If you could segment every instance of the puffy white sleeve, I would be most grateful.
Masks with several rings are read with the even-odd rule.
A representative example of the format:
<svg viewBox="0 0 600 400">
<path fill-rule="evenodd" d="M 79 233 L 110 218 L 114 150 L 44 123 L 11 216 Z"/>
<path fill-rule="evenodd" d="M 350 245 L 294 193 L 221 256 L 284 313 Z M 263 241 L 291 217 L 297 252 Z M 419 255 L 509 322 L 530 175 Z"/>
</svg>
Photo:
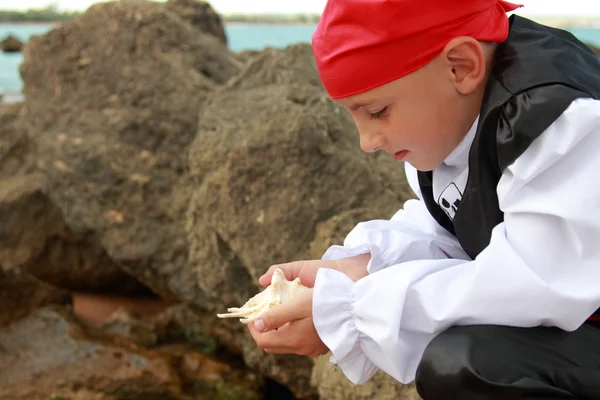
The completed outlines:
<svg viewBox="0 0 600 400">
<path fill-rule="evenodd" d="M 431 215 L 421 198 L 416 169 L 406 163 L 405 168 L 407 181 L 417 198 L 406 201 L 401 209 L 389 220 L 374 220 L 360 223 L 347 235 L 342 246 L 331 246 L 323 255 L 322 259 L 340 259 L 366 253 L 371 253 L 371 259 L 368 265 L 369 273 L 373 273 L 388 266 L 403 262 L 422 259 L 441 259 L 452 258 L 469 259 L 468 255 L 463 251 L 456 237 L 441 227 Z"/>
<path fill-rule="evenodd" d="M 366 382 L 379 368 L 404 384 L 412 381 L 425 348 L 436 335 L 454 325 L 493 324 L 522 327 L 555 326 L 567 331 L 576 330 L 600 305 L 600 185 L 597 180 L 600 169 L 600 102 L 581 98 L 572 103 L 562 116 L 553 123 L 502 176 L 497 189 L 500 207 L 504 213 L 504 221 L 493 230 L 490 244 L 475 260 L 436 257 L 440 244 L 430 245 L 431 255 L 403 257 L 400 250 L 408 247 L 422 236 L 403 229 L 382 229 L 376 233 L 355 234 L 347 242 L 362 242 L 355 237 L 368 238 L 366 247 L 377 255 L 371 267 L 375 272 L 355 283 L 339 272 L 322 268 L 318 273 L 314 290 L 313 313 L 315 328 L 332 353 L 332 361 L 338 364 L 349 380 L 356 384 Z M 398 254 L 398 261 L 388 266 Z M 366 223 L 363 228 L 374 225 Z"/>
</svg>

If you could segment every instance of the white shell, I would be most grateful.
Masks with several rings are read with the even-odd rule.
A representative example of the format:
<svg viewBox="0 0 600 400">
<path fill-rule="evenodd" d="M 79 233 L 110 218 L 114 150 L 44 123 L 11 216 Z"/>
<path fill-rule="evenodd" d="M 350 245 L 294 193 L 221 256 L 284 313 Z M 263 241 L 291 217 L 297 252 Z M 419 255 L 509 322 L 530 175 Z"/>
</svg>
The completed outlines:
<svg viewBox="0 0 600 400">
<path fill-rule="evenodd" d="M 271 283 L 267 288 L 250 299 L 240 308 L 227 308 L 228 314 L 216 314 L 220 318 L 241 318 L 239 321 L 245 324 L 254 320 L 263 313 L 269 309 L 286 301 L 304 291 L 310 289 L 302 285 L 298 277 L 292 281 L 287 280 L 281 269 L 276 269 L 272 276 Z"/>
</svg>

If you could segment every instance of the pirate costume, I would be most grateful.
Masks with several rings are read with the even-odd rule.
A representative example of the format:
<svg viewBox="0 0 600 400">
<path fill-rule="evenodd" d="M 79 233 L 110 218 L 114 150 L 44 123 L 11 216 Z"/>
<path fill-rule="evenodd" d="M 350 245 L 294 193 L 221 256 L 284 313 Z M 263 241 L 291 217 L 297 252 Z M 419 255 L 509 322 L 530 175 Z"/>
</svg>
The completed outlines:
<svg viewBox="0 0 600 400">
<path fill-rule="evenodd" d="M 514 15 L 507 19 L 506 13 L 517 6 L 498 0 L 464 1 L 458 8 L 452 0 L 374 0 L 329 0 L 312 41 L 321 79 L 333 99 L 363 92 L 408 74 L 429 63 L 454 36 L 471 36 L 478 40 L 500 43 L 479 116 L 465 137 L 441 165 L 432 171 L 417 171 L 406 163 L 407 180 L 418 198 L 409 201 L 390 219 L 359 223 L 345 239 L 343 246 L 331 246 L 322 258 L 340 259 L 370 252 L 369 275 L 356 283 L 337 270 L 323 269 L 318 272 L 313 296 L 313 319 L 319 336 L 332 352 L 331 359 L 355 385 L 366 382 L 379 368 L 404 384 L 415 381 L 423 399 L 600 399 L 600 331 L 595 322 L 600 306 L 600 184 L 596 178 L 600 171 L 600 61 L 591 51 L 570 34 Z"/>
</svg>

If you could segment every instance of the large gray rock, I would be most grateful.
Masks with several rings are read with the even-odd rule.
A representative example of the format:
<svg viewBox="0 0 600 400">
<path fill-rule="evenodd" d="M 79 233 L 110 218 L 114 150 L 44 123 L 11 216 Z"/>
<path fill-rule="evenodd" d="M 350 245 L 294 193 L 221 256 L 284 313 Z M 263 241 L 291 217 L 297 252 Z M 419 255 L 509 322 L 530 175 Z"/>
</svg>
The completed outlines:
<svg viewBox="0 0 600 400">
<path fill-rule="evenodd" d="M 400 164 L 362 153 L 358 145 L 358 135 L 350 118 L 341 108 L 328 99 L 315 76 L 314 61 L 307 45 L 289 47 L 282 51 L 269 51 L 248 65 L 241 75 L 216 92 L 207 102 L 200 119 L 199 132 L 190 149 L 190 170 L 194 187 L 187 225 L 190 241 L 190 261 L 198 271 L 198 284 L 218 309 L 241 304 L 258 290 L 257 279 L 271 264 L 301 259 L 320 257 L 327 244 L 338 243 L 358 221 L 375 218 L 389 218 L 409 196 Z M 248 364 L 291 388 L 299 398 L 315 395 L 315 390 L 310 384 L 312 360 L 300 357 L 272 357 L 259 350 L 238 322 L 232 321 L 230 325 Z"/>
<path fill-rule="evenodd" d="M 355 385 L 350 382 L 339 369 L 333 368 L 329 361 L 329 356 L 316 358 L 311 383 L 316 387 L 321 400 L 368 400 L 372 399 L 383 400 L 421 400 L 414 385 L 404 385 L 395 380 L 390 376 L 380 371 L 371 379 L 367 382 L 361 385 Z"/>
<path fill-rule="evenodd" d="M 27 135 L 25 123 L 26 119 L 26 109 L 23 103 L 4 104 L 0 103 L 0 179 L 26 175 L 36 172 L 35 155 L 35 146 Z"/>
<path fill-rule="evenodd" d="M 0 329 L 22 318 L 27 317 L 30 313 L 35 312 L 37 308 L 52 304 L 57 305 L 64 305 L 70 303 L 70 297 L 68 293 L 38 280 L 27 274 L 20 273 L 17 271 L 6 271 L 0 268 Z"/>
<path fill-rule="evenodd" d="M 106 254 L 106 252 L 88 232 L 76 233 L 71 230 L 66 223 L 62 212 L 48 195 L 50 188 L 47 176 L 38 167 L 37 162 L 40 158 L 36 144 L 28 134 L 26 123 L 28 118 L 24 104 L 0 104 L 0 222 L 0 264 L 4 270 L 31 274 L 39 279 L 65 289 L 78 290 L 111 291 L 125 294 L 138 293 L 145 290 L 144 286 L 121 270 Z M 60 160 L 56 160 L 55 166 L 62 167 Z"/>
<path fill-rule="evenodd" d="M 166 3 L 166 9 L 173 12 L 202 32 L 209 34 L 219 39 L 222 43 L 227 44 L 228 42 L 222 19 L 215 11 L 208 2 L 196 0 L 168 0 Z"/>
<path fill-rule="evenodd" d="M 185 173 L 187 148 L 197 132 L 199 110 L 207 95 L 238 72 L 238 62 L 218 38 L 202 32 L 177 13 L 178 7 L 147 1 L 122 1 L 94 5 L 78 18 L 62 24 L 45 35 L 32 38 L 27 46 L 21 70 L 32 138 L 38 149 L 38 163 L 46 178 L 48 197 L 61 213 L 68 228 L 73 234 L 90 238 L 105 252 L 104 262 L 116 265 L 168 300 L 183 300 L 199 303 L 204 302 L 195 285 L 196 273 L 187 263 L 188 250 L 183 225 L 189 187 Z"/>
<path fill-rule="evenodd" d="M 170 344 L 147 349 L 121 338 L 112 338 L 102 333 L 83 328 L 73 320 L 68 311 L 54 306 L 41 308 L 4 328 L 0 333 L 0 398 L 10 400 L 48 399 L 99 400 L 154 399 L 159 400 L 208 400 L 234 398 L 238 400 L 259 400 L 262 382 L 253 374 L 230 366 L 200 352 L 186 344 Z"/>
<path fill-rule="evenodd" d="M 7 53 L 20 52 L 22 49 L 24 44 L 19 39 L 12 35 L 9 35 L 2 40 L 0 40 L 0 50 Z"/>
<path fill-rule="evenodd" d="M 21 70 L 27 104 L 5 119 L 13 135 L 8 145 L 0 134 L 0 218 L 10 223 L 1 227 L 0 255 L 3 270 L 27 271 L 38 278 L 69 290 L 103 292 L 112 287 L 118 294 L 133 296 L 149 288 L 167 301 L 182 301 L 193 306 L 178 324 L 185 327 L 202 326 L 229 358 L 240 357 L 250 368 L 290 388 L 300 400 L 325 396 L 336 380 L 313 369 L 313 360 L 305 357 L 267 355 L 256 347 L 242 324 L 231 320 L 217 320 L 214 314 L 232 305 L 239 305 L 259 290 L 257 279 L 272 263 L 319 257 L 330 244 L 338 243 L 360 221 L 391 216 L 411 194 L 405 183 L 401 164 L 381 155 L 365 155 L 359 150 L 357 129 L 343 109 L 327 98 L 318 78 L 309 45 L 292 46 L 284 50 L 268 49 L 249 58 L 244 65 L 228 51 L 219 33 L 218 24 L 201 26 L 204 5 L 182 0 L 162 4 L 131 0 L 94 5 L 82 16 L 30 41 Z M 6 375 L 21 383 L 5 393 L 27 396 L 32 388 L 42 395 L 76 396 L 61 384 L 69 372 L 75 374 L 74 384 L 86 398 L 113 399 L 124 393 L 145 398 L 185 398 L 190 380 L 176 370 L 175 381 L 163 378 L 185 363 L 183 354 L 149 367 L 151 355 L 130 350 L 136 346 L 151 347 L 166 339 L 145 324 L 130 325 L 128 318 L 108 320 L 102 333 L 129 347 L 122 360 L 141 362 L 132 370 L 112 359 L 112 348 L 99 350 L 97 371 L 85 370 L 79 355 L 89 353 L 93 340 L 66 338 L 62 331 L 81 333 L 77 325 L 61 312 L 43 310 L 0 332 L 0 344 L 32 353 L 43 348 L 34 341 L 15 346 L 14 339 L 34 331 L 54 332 L 44 344 L 57 352 L 41 358 L 55 360 L 42 368 L 11 353 L 16 370 Z M 129 392 L 111 391 L 116 381 L 105 371 L 125 369 L 120 381 Z M 375 396 L 390 392 L 387 380 L 375 385 Z M 43 371 L 41 376 L 15 375 L 30 370 Z M 75 367 L 61 365 L 71 359 Z"/>
</svg>

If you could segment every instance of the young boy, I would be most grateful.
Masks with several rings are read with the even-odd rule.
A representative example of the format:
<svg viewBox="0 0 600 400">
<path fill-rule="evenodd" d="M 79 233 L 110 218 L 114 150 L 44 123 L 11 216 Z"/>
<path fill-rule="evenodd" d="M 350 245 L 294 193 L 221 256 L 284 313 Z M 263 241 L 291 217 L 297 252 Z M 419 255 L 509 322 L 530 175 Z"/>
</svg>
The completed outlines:
<svg viewBox="0 0 600 400">
<path fill-rule="evenodd" d="M 360 223 L 347 237 L 343 246 L 332 246 L 321 259 L 273 266 L 259 282 L 266 286 L 275 267 L 283 268 L 289 279 L 298 277 L 314 290 L 268 312 L 249 329 L 258 345 L 270 353 L 291 353 L 315 356 L 331 351 L 332 359 L 355 385 L 366 382 L 379 368 L 405 384 L 414 380 L 423 399 L 600 399 L 600 331 L 593 322 L 600 303 L 600 134 L 600 64 L 594 54 L 571 35 L 507 13 L 518 6 L 498 0 L 329 0 L 312 40 L 321 79 L 330 96 L 351 112 L 360 133 L 361 148 L 366 152 L 385 151 L 405 164 L 408 181 L 419 199 L 408 201 L 392 219 Z"/>
</svg>

